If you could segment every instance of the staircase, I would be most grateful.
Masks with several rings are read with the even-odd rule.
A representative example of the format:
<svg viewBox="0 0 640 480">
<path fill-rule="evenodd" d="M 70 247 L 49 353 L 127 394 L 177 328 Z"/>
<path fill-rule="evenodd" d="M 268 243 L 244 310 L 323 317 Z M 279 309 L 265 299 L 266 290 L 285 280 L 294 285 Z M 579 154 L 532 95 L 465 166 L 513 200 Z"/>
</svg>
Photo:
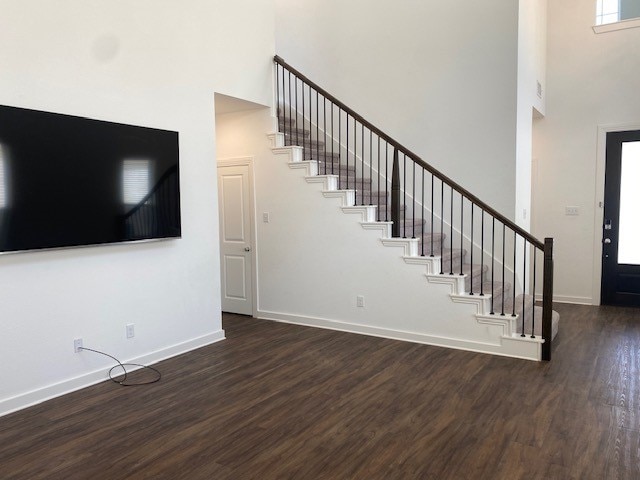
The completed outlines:
<svg viewBox="0 0 640 480">
<path fill-rule="evenodd" d="M 444 283 L 451 286 L 452 302 L 475 304 L 477 323 L 504 326 L 503 337 L 539 345 L 539 359 L 550 360 L 551 342 L 558 332 L 559 314 L 551 310 L 552 240 L 539 241 L 400 145 L 276 56 L 278 132 L 271 135 L 273 148 L 290 150 L 290 162 L 305 167 L 308 181 L 323 181 L 325 193 L 335 192 L 345 197 L 345 213 L 362 213 L 364 228 L 383 228 L 382 244 L 388 246 L 404 246 L 406 264 L 425 265 L 429 283 Z M 537 306 L 533 296 L 543 283 L 543 306 Z M 544 282 L 538 276 L 544 271 Z"/>
</svg>

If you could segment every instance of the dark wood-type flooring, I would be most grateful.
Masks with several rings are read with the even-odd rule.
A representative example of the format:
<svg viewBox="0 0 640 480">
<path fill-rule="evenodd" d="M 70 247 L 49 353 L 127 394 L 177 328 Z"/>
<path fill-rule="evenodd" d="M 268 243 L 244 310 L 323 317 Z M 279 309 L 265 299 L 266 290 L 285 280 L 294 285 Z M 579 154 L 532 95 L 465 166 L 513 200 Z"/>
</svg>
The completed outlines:
<svg viewBox="0 0 640 480">
<path fill-rule="evenodd" d="M 640 479 L 640 309 L 555 305 L 562 319 L 551 363 L 538 363 L 264 321 L 233 315 L 224 315 L 227 340 L 157 364 L 164 376 L 160 384 L 125 388 L 106 382 L 0 418 L 0 479 L 215 479 L 599 479 Z"/>
</svg>

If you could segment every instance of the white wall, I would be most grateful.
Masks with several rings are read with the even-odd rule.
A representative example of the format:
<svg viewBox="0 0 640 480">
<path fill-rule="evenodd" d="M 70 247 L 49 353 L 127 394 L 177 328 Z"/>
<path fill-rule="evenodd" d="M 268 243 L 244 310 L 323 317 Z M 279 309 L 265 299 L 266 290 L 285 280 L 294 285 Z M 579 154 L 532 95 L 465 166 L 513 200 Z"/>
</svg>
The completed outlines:
<svg viewBox="0 0 640 480">
<path fill-rule="evenodd" d="M 504 0 L 471 1 L 405 0 L 400 2 L 319 0 L 302 2 L 295 0 L 276 0 L 276 52 L 289 63 L 406 146 L 509 217 L 514 218 L 515 178 L 518 2 Z"/>
<path fill-rule="evenodd" d="M 520 0 L 519 5 L 518 38 L 518 73 L 516 153 L 516 177 L 515 220 L 518 225 L 528 230 L 530 229 L 531 215 L 532 132 L 534 115 L 540 116 L 545 114 L 546 66 L 546 20 L 547 0 Z M 541 86 L 541 95 L 538 94 L 538 81 Z"/>
<path fill-rule="evenodd" d="M 179 240 L 5 255 L 0 257 L 0 414 L 5 413 L 105 378 L 110 361 L 87 353 L 73 354 L 72 339 L 82 336 L 85 346 L 108 352 L 124 360 L 137 359 L 150 362 L 223 338 L 221 327 L 214 125 L 214 90 L 268 105 L 271 100 L 271 58 L 274 52 L 273 9 L 270 0 L 259 1 L 189 0 L 178 3 L 167 0 L 84 0 L 38 1 L 0 0 L 0 104 L 30 108 L 179 131 L 180 143 L 183 237 Z M 125 323 L 136 324 L 136 338 L 125 340 Z"/>
<path fill-rule="evenodd" d="M 538 181 L 536 185 L 536 222 L 534 233 L 541 237 L 555 236 L 555 293 L 559 300 L 589 303 L 599 303 L 601 231 L 602 210 L 596 205 L 603 199 L 603 179 L 597 177 L 598 150 L 604 146 L 598 144 L 598 126 L 640 125 L 640 97 L 638 93 L 640 73 L 640 29 L 636 28 L 595 35 L 591 27 L 595 22 L 595 0 L 568 0 L 561 2 L 548 2 L 548 49 L 546 117 L 534 126 L 534 154 L 539 164 Z M 580 216 L 565 216 L 565 206 L 579 206 Z"/>
</svg>

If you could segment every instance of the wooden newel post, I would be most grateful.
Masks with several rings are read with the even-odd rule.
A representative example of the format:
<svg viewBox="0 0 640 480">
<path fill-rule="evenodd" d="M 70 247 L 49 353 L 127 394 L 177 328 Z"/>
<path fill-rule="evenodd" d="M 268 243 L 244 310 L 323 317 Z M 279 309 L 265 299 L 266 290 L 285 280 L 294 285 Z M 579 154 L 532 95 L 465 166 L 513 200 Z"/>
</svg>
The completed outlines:
<svg viewBox="0 0 640 480">
<path fill-rule="evenodd" d="M 396 238 L 401 236 L 400 231 L 400 174 L 399 169 L 398 150 L 394 147 L 392 174 L 391 197 L 391 221 L 393 222 L 392 227 L 392 237 Z"/>
<path fill-rule="evenodd" d="M 543 285 L 543 298 L 542 331 L 543 337 L 545 341 L 542 347 L 542 360 L 548 361 L 551 360 L 552 334 L 553 283 L 553 238 L 545 238 L 544 247 L 544 262 Z"/>
</svg>

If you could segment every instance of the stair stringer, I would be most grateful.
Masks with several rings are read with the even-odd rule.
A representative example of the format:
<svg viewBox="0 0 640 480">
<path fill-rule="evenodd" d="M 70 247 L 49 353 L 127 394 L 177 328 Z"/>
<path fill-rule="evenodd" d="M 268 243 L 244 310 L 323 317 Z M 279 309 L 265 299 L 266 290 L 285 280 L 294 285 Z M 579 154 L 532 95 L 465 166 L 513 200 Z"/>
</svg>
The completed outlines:
<svg viewBox="0 0 640 480">
<path fill-rule="evenodd" d="M 371 207 L 361 210 L 350 208 L 352 191 L 331 190 L 324 179 L 314 188 L 307 188 L 306 193 L 295 186 L 295 178 L 305 177 L 316 162 L 301 160 L 301 147 L 274 147 L 272 151 L 285 165 L 300 164 L 300 174 L 296 175 L 297 169 L 286 168 L 278 174 L 286 185 L 279 190 L 288 198 L 281 203 L 288 205 L 298 203 L 305 206 L 297 214 L 321 218 L 329 212 L 333 220 L 319 218 L 322 232 L 329 233 L 330 241 L 317 243 L 308 252 L 316 252 L 324 261 L 310 264 L 314 267 L 306 271 L 320 271 L 331 257 L 336 257 L 335 273 L 343 277 L 360 277 L 344 285 L 354 289 L 347 297 L 331 288 L 331 306 L 315 303 L 304 308 L 273 302 L 262 291 L 258 308 L 258 316 L 262 318 L 334 329 L 461 349 L 536 360 L 540 358 L 541 342 L 513 337 L 503 323 L 482 318 L 477 305 L 470 309 L 467 303 L 452 302 L 452 295 L 464 296 L 459 284 L 464 285 L 464 276 L 456 275 L 449 279 L 433 273 L 439 269 L 439 257 L 419 257 L 417 240 L 390 238 L 390 222 L 371 222 Z M 323 297 L 328 289 L 321 283 L 308 288 L 312 295 L 297 289 L 301 298 Z M 424 274 L 402 266 L 403 262 L 397 262 L 398 256 L 406 264 L 426 267 L 430 285 L 424 283 Z M 367 299 L 367 309 L 355 309 L 355 295 L 361 289 Z M 353 216 L 335 216 L 335 211 L 345 211 L 360 212 L 362 222 L 353 222 Z M 396 254 L 397 249 L 381 249 L 369 241 L 377 237 L 380 243 L 401 248 L 401 255 Z M 372 286 L 372 282 L 388 282 L 383 295 L 368 292 L 379 290 L 379 285 Z M 338 204 L 323 203 L 322 196 L 339 198 Z M 325 244 L 339 248 L 326 254 Z M 305 199 L 292 201 L 292 196 L 296 193 Z M 322 204 L 317 206 L 312 197 L 314 193 Z M 316 232 L 307 233 L 303 238 L 312 238 Z M 362 263 L 350 257 L 367 258 Z M 362 228 L 354 230 L 353 225 L 359 223 Z M 349 245 L 353 245 L 346 256 L 345 250 Z M 296 231 L 293 225 L 285 231 Z M 266 252 L 260 252 L 262 258 Z M 288 285 L 293 288 L 295 282 Z M 378 304 L 384 298 L 384 304 Z"/>
</svg>

